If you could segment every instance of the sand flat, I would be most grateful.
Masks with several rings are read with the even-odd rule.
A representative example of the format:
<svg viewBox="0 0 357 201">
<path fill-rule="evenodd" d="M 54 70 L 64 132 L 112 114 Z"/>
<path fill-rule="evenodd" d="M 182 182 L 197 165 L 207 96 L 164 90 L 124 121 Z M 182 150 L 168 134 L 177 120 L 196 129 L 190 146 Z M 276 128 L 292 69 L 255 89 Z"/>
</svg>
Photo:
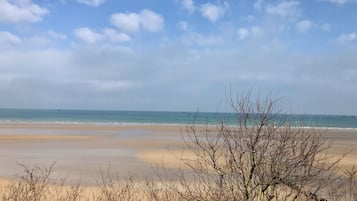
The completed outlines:
<svg viewBox="0 0 357 201">
<path fill-rule="evenodd" d="M 97 139 L 102 137 L 100 136 L 96 136 L 90 135 L 92 136 L 86 135 L 88 136 L 80 135 L 27 135 L 15 134 L 11 134 L 3 135 L 5 134 L 0 134 L 0 141 L 54 141 L 73 140 L 92 140 Z"/>
<path fill-rule="evenodd" d="M 182 164 L 168 150 L 174 150 L 177 154 L 184 146 L 182 139 L 182 135 L 185 129 L 185 125 L 130 125 L 108 124 L 32 123 L 15 123 L 4 122 L 0 124 L 0 178 L 7 180 L 16 173 L 21 172 L 21 168 L 16 163 L 20 163 L 34 165 L 46 165 L 56 162 L 56 166 L 55 171 L 58 176 L 69 176 L 73 180 L 80 180 L 84 183 L 94 183 L 94 181 L 99 169 L 105 169 L 110 165 L 112 170 L 117 171 L 121 176 L 126 177 L 129 173 L 144 178 L 153 177 L 152 166 L 163 163 L 170 167 L 175 167 Z M 324 135 L 332 142 L 332 146 L 329 152 L 332 156 L 337 156 L 349 150 L 349 153 L 341 162 L 340 166 L 345 168 L 357 163 L 357 129 L 324 129 Z"/>
</svg>

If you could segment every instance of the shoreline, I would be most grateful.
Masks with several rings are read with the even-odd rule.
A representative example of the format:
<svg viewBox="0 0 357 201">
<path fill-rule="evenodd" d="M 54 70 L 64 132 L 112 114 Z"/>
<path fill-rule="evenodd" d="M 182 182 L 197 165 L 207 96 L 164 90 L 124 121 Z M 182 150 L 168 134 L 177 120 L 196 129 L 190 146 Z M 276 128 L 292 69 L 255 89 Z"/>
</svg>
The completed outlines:
<svg viewBox="0 0 357 201">
<path fill-rule="evenodd" d="M 192 125 L 192 123 L 185 124 L 183 123 L 135 123 L 127 122 L 129 123 L 117 122 L 85 122 L 77 121 L 79 122 L 73 121 L 11 121 L 13 120 L 9 121 L 0 120 L 0 127 L 6 125 L 51 125 L 80 126 L 104 126 L 127 127 L 180 127 L 184 127 Z M 316 126 L 292 126 L 292 128 L 316 129 L 319 130 L 348 130 L 357 131 L 357 127 L 336 127 Z M 193 125 L 200 127 L 214 127 L 218 125 L 218 123 L 216 124 L 197 124 L 199 123 Z M 227 124 L 225 125 L 234 127 L 237 125 L 233 124 Z"/>
</svg>

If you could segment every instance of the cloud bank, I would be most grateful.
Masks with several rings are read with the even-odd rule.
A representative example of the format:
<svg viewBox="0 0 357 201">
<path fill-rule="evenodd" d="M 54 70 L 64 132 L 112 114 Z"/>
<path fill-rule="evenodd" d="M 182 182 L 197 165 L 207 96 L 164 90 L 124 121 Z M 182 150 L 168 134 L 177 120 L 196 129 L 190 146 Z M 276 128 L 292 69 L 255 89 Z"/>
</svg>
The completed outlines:
<svg viewBox="0 0 357 201">
<path fill-rule="evenodd" d="M 23 1 L 19 1 L 1 0 L 0 3 L 0 23 L 33 23 L 41 21 L 44 15 L 48 14 L 48 10 L 38 5 L 31 2 L 31 0 Z"/>
</svg>

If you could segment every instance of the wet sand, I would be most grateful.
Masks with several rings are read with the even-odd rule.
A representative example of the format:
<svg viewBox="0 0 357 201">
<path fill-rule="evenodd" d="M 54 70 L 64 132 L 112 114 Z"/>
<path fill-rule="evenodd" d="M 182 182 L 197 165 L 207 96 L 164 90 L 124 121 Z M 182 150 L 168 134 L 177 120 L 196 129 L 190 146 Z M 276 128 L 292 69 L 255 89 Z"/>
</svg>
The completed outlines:
<svg viewBox="0 0 357 201">
<path fill-rule="evenodd" d="M 182 140 L 182 134 L 185 130 L 185 126 L 164 125 L 127 125 L 105 124 L 76 124 L 54 123 L 6 123 L 2 122 L 0 126 L 0 182 L 2 183 L 17 173 L 21 172 L 21 168 L 18 163 L 30 165 L 36 165 L 45 166 L 56 162 L 54 175 L 61 177 L 68 177 L 70 180 L 87 184 L 95 184 L 99 170 L 105 170 L 109 167 L 121 177 L 125 177 L 129 174 L 135 175 L 136 178 L 155 178 L 152 168 L 153 166 L 163 164 L 170 168 L 178 167 L 181 163 L 176 158 L 181 154 L 180 150 L 185 146 Z M 337 156 L 344 152 L 349 151 L 349 154 L 340 162 L 340 167 L 345 168 L 357 163 L 357 129 L 329 129 L 324 131 L 327 138 L 332 144 L 329 154 Z"/>
</svg>

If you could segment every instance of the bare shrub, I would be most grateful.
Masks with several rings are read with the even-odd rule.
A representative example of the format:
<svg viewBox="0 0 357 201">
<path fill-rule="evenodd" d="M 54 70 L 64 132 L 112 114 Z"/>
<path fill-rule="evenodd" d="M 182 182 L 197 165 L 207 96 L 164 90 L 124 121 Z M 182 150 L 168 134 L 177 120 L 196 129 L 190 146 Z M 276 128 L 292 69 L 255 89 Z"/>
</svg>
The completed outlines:
<svg viewBox="0 0 357 201">
<path fill-rule="evenodd" d="M 144 191 L 146 200 L 157 201 L 181 201 L 180 196 L 176 193 L 177 187 L 176 185 L 174 188 L 167 188 L 162 182 L 146 181 L 146 185 Z M 174 185 L 175 184 L 171 183 L 170 187 L 173 187 Z"/>
<path fill-rule="evenodd" d="M 47 195 L 48 187 L 50 180 L 50 176 L 53 171 L 54 163 L 48 167 L 30 167 L 23 164 L 19 164 L 23 169 L 23 174 L 17 176 L 4 188 L 3 192 L 2 201 L 39 201 L 47 199 Z"/>
<path fill-rule="evenodd" d="M 180 184 L 174 186 L 167 182 L 167 187 L 177 194 L 183 200 L 235 200 L 239 201 L 274 200 L 323 200 L 322 196 L 326 196 L 326 187 L 333 178 L 333 169 L 339 160 L 328 158 L 325 152 L 329 147 L 318 129 L 308 129 L 298 125 L 286 116 L 280 114 L 280 110 L 276 109 L 277 99 L 269 95 L 263 99 L 251 100 L 251 95 L 249 94 L 233 100 L 230 95 L 229 101 L 235 114 L 237 125 L 228 125 L 222 121 L 214 128 L 209 126 L 201 127 L 194 124 L 187 127 L 185 139 L 186 148 L 185 152 L 194 155 L 194 160 L 183 157 L 179 158 L 184 162 L 186 170 L 180 170 L 175 174 Z"/>
<path fill-rule="evenodd" d="M 50 191 L 51 199 L 49 200 L 58 201 L 89 201 L 90 199 L 86 196 L 83 195 L 84 187 L 79 184 L 75 185 L 65 185 L 65 179 L 60 179 L 63 180 L 59 183 L 56 182 L 54 185 L 50 186 Z"/>
<path fill-rule="evenodd" d="M 335 201 L 357 201 L 357 169 L 355 165 L 353 165 L 353 166 L 345 170 L 342 175 L 336 176 L 335 179 L 328 184 L 328 200 Z"/>
<path fill-rule="evenodd" d="M 355 165 L 354 165 L 349 169 L 348 169 L 344 172 L 344 176 L 346 180 L 346 189 L 348 193 L 347 194 L 349 195 L 347 195 L 351 201 L 357 201 L 357 169 Z"/>
<path fill-rule="evenodd" d="M 129 178 L 125 180 L 120 179 L 116 175 L 111 172 L 110 168 L 109 167 L 107 171 L 100 171 L 99 179 L 98 184 L 99 188 L 99 192 L 97 196 L 95 196 L 95 200 L 100 201 L 138 201 L 143 200 L 144 195 L 143 191 L 134 180 L 132 176 L 129 176 Z"/>
<path fill-rule="evenodd" d="M 82 187 L 80 185 L 72 186 L 65 186 L 65 179 L 58 180 L 51 178 L 51 177 L 55 163 L 54 163 L 46 167 L 35 166 L 33 167 L 22 164 L 18 164 L 23 168 L 23 172 L 15 176 L 5 187 L 1 189 L 1 201 L 45 201 L 49 200 L 54 201 L 76 201 L 81 200 Z"/>
<path fill-rule="evenodd" d="M 344 177 L 336 177 L 334 180 L 329 183 L 326 190 L 328 199 L 330 201 L 346 201 L 346 197 L 347 193 L 346 188 L 346 181 Z"/>
</svg>

